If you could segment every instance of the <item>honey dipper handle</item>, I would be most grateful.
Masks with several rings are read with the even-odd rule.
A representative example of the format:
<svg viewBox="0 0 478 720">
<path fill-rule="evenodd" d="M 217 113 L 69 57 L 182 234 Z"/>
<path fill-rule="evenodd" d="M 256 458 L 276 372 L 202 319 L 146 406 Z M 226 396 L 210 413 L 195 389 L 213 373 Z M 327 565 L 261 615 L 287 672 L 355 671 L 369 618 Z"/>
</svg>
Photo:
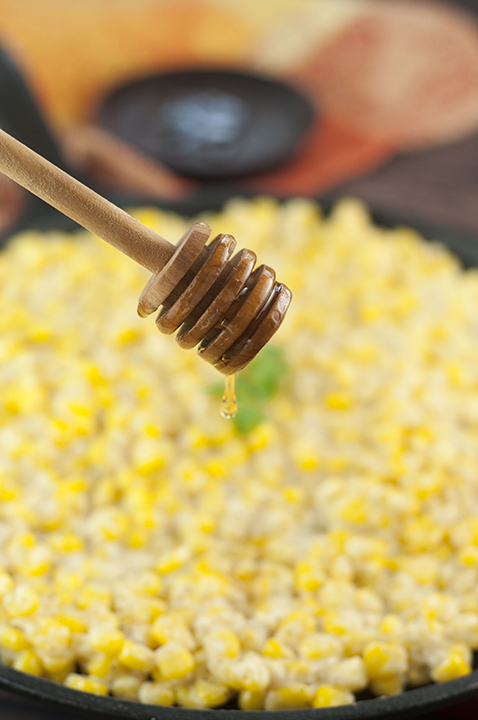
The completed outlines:
<svg viewBox="0 0 478 720">
<path fill-rule="evenodd" d="M 0 171 L 23 187 L 39 197 L 152 272 L 157 273 L 164 267 L 174 253 L 175 246 L 145 226 L 130 215 L 90 189 L 0 129 Z"/>
</svg>

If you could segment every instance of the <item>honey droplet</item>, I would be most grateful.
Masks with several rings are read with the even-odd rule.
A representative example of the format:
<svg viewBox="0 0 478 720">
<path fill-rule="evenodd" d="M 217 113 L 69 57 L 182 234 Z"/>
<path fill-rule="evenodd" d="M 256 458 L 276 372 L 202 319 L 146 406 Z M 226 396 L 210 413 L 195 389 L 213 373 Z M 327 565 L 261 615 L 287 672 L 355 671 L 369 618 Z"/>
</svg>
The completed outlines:
<svg viewBox="0 0 478 720">
<path fill-rule="evenodd" d="M 220 411 L 222 416 L 226 419 L 232 419 L 236 415 L 237 409 L 237 403 L 235 391 L 235 376 L 232 374 L 226 377 L 225 384 L 225 390 L 221 402 Z"/>
</svg>

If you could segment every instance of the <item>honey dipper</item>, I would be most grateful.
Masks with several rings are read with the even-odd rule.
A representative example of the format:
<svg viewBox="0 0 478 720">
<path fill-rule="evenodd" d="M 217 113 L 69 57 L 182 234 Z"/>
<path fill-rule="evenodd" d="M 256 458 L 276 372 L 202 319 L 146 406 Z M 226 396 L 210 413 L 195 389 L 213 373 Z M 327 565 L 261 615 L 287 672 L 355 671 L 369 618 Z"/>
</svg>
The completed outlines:
<svg viewBox="0 0 478 720">
<path fill-rule="evenodd" d="M 229 234 L 220 234 L 206 245 L 212 230 L 204 223 L 194 223 L 175 246 L 108 201 L 0 129 L 0 171 L 10 178 L 84 227 L 121 251 L 153 273 L 139 299 L 138 312 L 143 318 L 163 306 L 155 322 L 162 333 L 171 334 L 178 330 L 177 341 L 182 348 L 191 348 L 199 344 L 198 353 L 225 375 L 230 375 L 244 368 L 271 338 L 280 326 L 291 300 L 291 292 L 285 285 L 276 282 L 274 270 L 264 264 L 255 268 L 256 254 L 246 248 L 233 255 L 237 241 Z"/>
</svg>

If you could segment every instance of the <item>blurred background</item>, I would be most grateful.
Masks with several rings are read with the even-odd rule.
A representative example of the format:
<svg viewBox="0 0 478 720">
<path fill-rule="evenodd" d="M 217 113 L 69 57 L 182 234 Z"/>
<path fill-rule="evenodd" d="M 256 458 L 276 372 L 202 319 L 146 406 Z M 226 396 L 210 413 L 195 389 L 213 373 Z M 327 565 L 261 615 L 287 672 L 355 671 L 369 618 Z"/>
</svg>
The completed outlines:
<svg viewBox="0 0 478 720">
<path fill-rule="evenodd" d="M 302 195 L 328 199 L 345 193 L 362 197 L 379 211 L 478 233 L 478 1 L 440 2 L 433 0 L 127 0 L 84 0 L 80 3 L 50 0 L 0 0 L 0 46 L 6 54 L 0 74 L 0 125 L 108 196 L 128 202 L 191 203 L 198 208 L 236 194 Z M 5 232 L 26 210 L 24 193 L 3 178 L 0 184 L 0 228 Z M 237 87 L 237 73 L 280 82 L 267 92 L 254 84 Z M 190 71 L 210 71 L 233 74 L 210 89 L 207 76 L 189 75 Z M 184 75 L 165 83 L 160 77 L 180 70 Z"/>
</svg>

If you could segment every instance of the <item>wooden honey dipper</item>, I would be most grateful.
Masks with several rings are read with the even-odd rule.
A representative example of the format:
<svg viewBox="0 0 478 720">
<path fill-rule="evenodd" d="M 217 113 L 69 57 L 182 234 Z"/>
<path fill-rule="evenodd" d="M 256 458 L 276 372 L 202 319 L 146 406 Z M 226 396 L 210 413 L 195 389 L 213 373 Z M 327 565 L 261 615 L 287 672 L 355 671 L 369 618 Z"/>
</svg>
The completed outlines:
<svg viewBox="0 0 478 720">
<path fill-rule="evenodd" d="M 225 375 L 230 375 L 244 368 L 273 336 L 282 322 L 292 297 L 290 290 L 284 285 L 275 281 L 275 273 L 270 267 L 262 265 L 255 268 L 256 254 L 245 248 L 232 257 L 237 242 L 231 235 L 221 234 L 205 245 L 212 231 L 205 223 L 194 223 L 175 246 L 108 201 L 0 129 L 0 171 L 10 178 L 90 231 L 121 251 L 153 273 L 139 299 L 138 312 L 143 318 L 163 306 L 155 322 L 162 333 L 170 334 L 178 330 L 177 341 L 182 348 L 191 348 L 199 344 L 198 353 Z"/>
</svg>

